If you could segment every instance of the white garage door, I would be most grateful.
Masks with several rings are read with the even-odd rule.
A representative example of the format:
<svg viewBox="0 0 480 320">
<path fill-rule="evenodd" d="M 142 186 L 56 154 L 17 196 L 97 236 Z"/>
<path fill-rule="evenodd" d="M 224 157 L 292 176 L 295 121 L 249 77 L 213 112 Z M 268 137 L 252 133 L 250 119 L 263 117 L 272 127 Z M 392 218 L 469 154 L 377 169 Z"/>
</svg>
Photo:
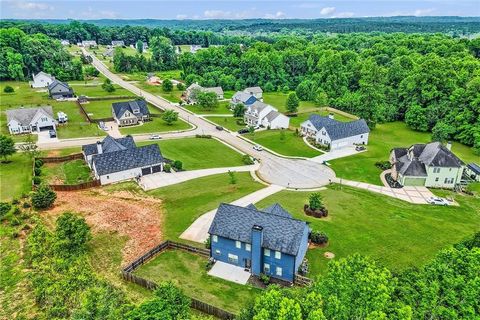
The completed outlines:
<svg viewBox="0 0 480 320">
<path fill-rule="evenodd" d="M 348 145 L 348 141 L 345 141 L 341 142 L 335 143 L 332 145 L 332 149 L 336 149 L 344 147 Z"/>
</svg>

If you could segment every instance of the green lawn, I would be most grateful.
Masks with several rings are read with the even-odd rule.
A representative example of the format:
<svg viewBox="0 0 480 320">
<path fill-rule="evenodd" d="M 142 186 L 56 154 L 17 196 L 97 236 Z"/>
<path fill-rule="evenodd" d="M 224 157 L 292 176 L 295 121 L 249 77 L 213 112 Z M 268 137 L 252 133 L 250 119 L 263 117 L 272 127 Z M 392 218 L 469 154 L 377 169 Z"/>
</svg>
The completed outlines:
<svg viewBox="0 0 480 320">
<path fill-rule="evenodd" d="M 249 285 L 241 285 L 208 275 L 205 267 L 207 263 L 208 259 L 194 254 L 178 250 L 168 250 L 160 254 L 152 260 L 135 271 L 134 273 L 140 276 L 158 283 L 165 281 L 172 281 L 176 286 L 180 288 L 189 296 L 237 314 L 257 295 L 261 293 L 261 289 L 255 288 Z"/>
<path fill-rule="evenodd" d="M 243 122 L 243 118 L 227 117 L 207 116 L 205 118 L 223 127 L 235 132 L 246 127 L 246 126 Z M 238 119 L 239 120 L 243 123 L 241 125 L 237 123 Z"/>
<path fill-rule="evenodd" d="M 273 203 L 278 202 L 283 206 L 296 218 L 310 222 L 310 227 L 326 232 L 329 237 L 329 245 L 324 248 L 318 248 L 308 251 L 307 256 L 312 276 L 325 273 L 328 261 L 322 254 L 327 251 L 333 252 L 337 258 L 345 257 L 354 253 L 358 253 L 372 257 L 394 271 L 402 270 L 410 266 L 419 266 L 431 259 L 440 249 L 459 241 L 475 232 L 480 230 L 480 199 L 466 196 L 455 196 L 460 206 L 444 207 L 425 205 L 416 205 L 367 191 L 343 186 L 334 185 L 321 192 L 330 215 L 325 219 L 318 219 L 306 216 L 303 212 L 303 205 L 308 202 L 309 192 L 282 191 L 267 198 L 258 203 L 258 207 L 265 207 Z M 445 196 L 444 191 L 438 195 Z"/>
<path fill-rule="evenodd" d="M 282 113 L 286 112 L 286 102 L 289 94 L 285 94 L 280 92 L 266 92 L 268 93 L 263 93 L 263 102 L 271 105 L 277 108 Z M 300 101 L 300 104 L 298 109 L 299 113 L 305 110 L 314 109 L 318 106 L 313 102 L 307 101 Z"/>
<path fill-rule="evenodd" d="M 32 161 L 28 156 L 22 153 L 17 153 L 8 158 L 9 162 L 5 163 L 0 162 L 0 201 L 7 201 L 11 200 L 31 191 L 32 167 Z"/>
<path fill-rule="evenodd" d="M 77 96 L 81 95 L 85 95 L 90 97 L 94 97 L 125 96 L 132 96 L 133 94 L 129 91 L 123 88 L 118 85 L 114 84 L 115 92 L 107 92 L 102 88 L 101 83 L 97 85 L 87 84 L 88 85 L 78 83 L 78 84 L 72 83 L 71 87 L 72 87 L 74 91 Z"/>
<path fill-rule="evenodd" d="M 301 123 L 305 121 L 313 114 L 318 114 L 322 116 L 327 116 L 330 112 L 323 110 L 319 108 L 319 109 L 314 112 L 310 112 L 300 113 L 295 117 L 290 117 L 290 127 L 299 128 L 300 128 Z M 337 120 L 343 122 L 349 122 L 354 120 L 354 119 L 346 117 L 342 115 L 337 113 L 333 113 L 334 115 L 335 120 Z"/>
<path fill-rule="evenodd" d="M 41 167 L 42 173 L 41 177 L 49 184 L 76 184 L 91 181 L 92 177 L 91 171 L 89 167 L 85 161 L 80 159 L 75 160 L 67 161 L 59 163 L 46 163 Z"/>
<path fill-rule="evenodd" d="M 382 171 L 375 166 L 375 162 L 388 160 L 390 154 L 390 150 L 395 147 L 407 147 L 416 143 L 427 143 L 431 141 L 431 133 L 414 131 L 408 128 L 405 123 L 399 122 L 391 122 L 393 123 L 378 124 L 375 129 L 370 132 L 369 143 L 367 147 L 367 151 L 351 156 L 330 161 L 331 167 L 336 173 L 337 177 L 380 185 L 381 183 L 379 176 Z M 472 149 L 457 142 L 453 142 L 452 151 L 465 162 L 479 162 L 479 157 L 473 154 Z"/>
<path fill-rule="evenodd" d="M 241 154 L 233 150 L 229 147 L 214 139 L 194 138 L 184 138 L 180 139 L 170 139 L 157 142 L 159 145 L 164 156 L 169 159 L 182 161 L 185 170 L 194 170 L 219 167 L 241 166 L 244 165 Z M 141 142 L 139 145 L 151 144 L 153 142 Z"/>
<path fill-rule="evenodd" d="M 126 127 L 121 127 L 120 132 L 125 135 L 130 134 L 155 133 L 159 133 L 172 131 L 183 130 L 189 129 L 191 126 L 186 122 L 180 119 L 179 119 L 171 125 L 169 125 L 163 120 L 159 117 L 152 117 L 152 121 L 148 121 L 141 125 L 138 125 Z"/>
<path fill-rule="evenodd" d="M 214 109 L 210 110 L 205 110 L 196 105 L 185 105 L 184 107 L 192 112 L 196 114 L 232 114 L 232 111 L 229 109 L 230 103 L 229 101 L 220 101 L 218 107 Z"/>
<path fill-rule="evenodd" d="M 107 118 L 112 117 L 112 103 L 119 102 L 129 101 L 133 99 L 114 99 L 110 100 L 98 100 L 90 101 L 87 103 L 82 105 L 91 118 L 96 119 Z"/>
<path fill-rule="evenodd" d="M 135 85 L 146 91 L 155 95 L 160 96 L 171 102 L 178 103 L 181 101 L 181 96 L 183 92 L 177 89 L 176 85 L 173 86 L 173 90 L 169 92 L 164 91 L 161 85 L 151 85 L 147 83 L 144 79 Z"/>
<path fill-rule="evenodd" d="M 322 153 L 308 146 L 301 137 L 296 136 L 294 131 L 290 130 L 285 130 L 284 140 L 282 142 L 282 137 L 281 130 L 266 130 L 262 131 L 258 131 L 253 134 L 249 133 L 244 136 L 255 142 L 284 156 L 295 156 L 311 158 L 322 154 Z"/>
</svg>

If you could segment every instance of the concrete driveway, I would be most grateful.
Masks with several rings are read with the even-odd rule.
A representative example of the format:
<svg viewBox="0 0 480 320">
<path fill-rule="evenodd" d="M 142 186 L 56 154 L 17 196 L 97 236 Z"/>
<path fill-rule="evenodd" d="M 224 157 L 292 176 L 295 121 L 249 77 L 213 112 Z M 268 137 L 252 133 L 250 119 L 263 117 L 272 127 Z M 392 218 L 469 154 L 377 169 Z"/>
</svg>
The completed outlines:
<svg viewBox="0 0 480 320">
<path fill-rule="evenodd" d="M 244 285 L 247 283 L 251 275 L 251 274 L 240 267 L 220 261 L 217 261 L 213 266 L 208 273 L 208 275 L 214 276 L 222 279 Z"/>
<path fill-rule="evenodd" d="M 57 137 L 53 138 L 50 138 L 50 135 L 48 130 L 44 131 L 42 131 L 38 132 L 38 139 L 37 143 L 39 144 L 52 143 L 58 142 L 58 138 Z"/>
<path fill-rule="evenodd" d="M 345 157 L 353 155 L 358 154 L 365 151 L 363 151 L 359 152 L 355 150 L 355 146 L 351 146 L 347 147 L 331 151 L 330 151 L 326 153 L 310 159 L 310 160 L 318 163 L 322 163 L 325 161 L 327 161 Z"/>
</svg>

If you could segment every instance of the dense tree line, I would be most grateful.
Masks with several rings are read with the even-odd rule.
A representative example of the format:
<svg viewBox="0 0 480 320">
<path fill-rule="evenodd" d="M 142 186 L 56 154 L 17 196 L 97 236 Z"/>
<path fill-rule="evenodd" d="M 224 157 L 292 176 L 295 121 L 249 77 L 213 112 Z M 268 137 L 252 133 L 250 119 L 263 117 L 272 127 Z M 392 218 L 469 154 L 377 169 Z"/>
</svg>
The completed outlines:
<svg viewBox="0 0 480 320">
<path fill-rule="evenodd" d="M 9 28 L 5 29 L 0 29 L 0 80 L 22 80 L 31 79 L 32 75 L 42 71 L 49 73 L 61 80 L 78 80 L 83 79 L 82 68 L 82 63 L 78 60 L 73 60 L 69 53 L 65 51 L 59 42 L 44 34 L 38 33 L 29 35 L 16 28 Z"/>
<path fill-rule="evenodd" d="M 365 118 L 372 128 L 379 122 L 399 120 L 405 121 L 412 129 L 423 131 L 433 131 L 438 139 L 455 139 L 480 151 L 480 62 L 478 58 L 480 51 L 480 40 L 456 39 L 445 35 L 371 34 L 350 34 L 334 36 L 317 35 L 311 41 L 301 37 L 286 36 L 278 39 L 273 43 L 257 42 L 248 47 L 230 45 L 202 50 L 194 54 L 186 53 L 179 56 L 179 65 L 187 83 L 198 82 L 204 86 L 222 86 L 224 90 L 239 90 L 247 86 L 259 85 L 266 91 L 291 89 L 296 91 L 299 98 L 333 106 Z"/>
<path fill-rule="evenodd" d="M 480 234 L 476 234 L 473 239 L 442 251 L 430 262 L 419 268 L 407 270 L 396 275 L 373 260 L 357 255 L 331 262 L 327 274 L 315 280 L 313 286 L 294 290 L 272 286 L 263 294 L 257 297 L 240 316 L 240 320 L 266 320 L 287 319 L 291 320 L 364 319 L 477 319 L 480 314 L 480 250 Z"/>
</svg>

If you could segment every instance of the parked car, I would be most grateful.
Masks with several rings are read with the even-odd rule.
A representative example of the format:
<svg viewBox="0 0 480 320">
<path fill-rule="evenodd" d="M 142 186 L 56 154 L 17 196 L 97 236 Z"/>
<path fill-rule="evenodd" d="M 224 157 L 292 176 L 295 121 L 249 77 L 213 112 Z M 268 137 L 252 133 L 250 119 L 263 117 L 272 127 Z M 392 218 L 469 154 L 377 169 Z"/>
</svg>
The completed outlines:
<svg viewBox="0 0 480 320">
<path fill-rule="evenodd" d="M 153 134 L 148 138 L 151 140 L 158 140 L 163 138 L 159 135 L 157 134 Z"/>
<path fill-rule="evenodd" d="M 50 138 L 56 138 L 57 136 L 56 131 L 54 130 L 49 130 L 49 134 Z"/>
<path fill-rule="evenodd" d="M 449 202 L 445 199 L 437 197 L 431 197 L 427 199 L 427 201 L 429 204 L 438 205 L 448 206 L 449 204 Z"/>
<path fill-rule="evenodd" d="M 366 150 L 366 147 L 361 145 L 357 145 L 355 148 L 356 151 L 362 151 Z"/>
<path fill-rule="evenodd" d="M 239 135 L 240 134 L 244 134 L 249 132 L 249 129 L 245 128 L 238 130 Z"/>
<path fill-rule="evenodd" d="M 263 151 L 263 147 L 259 145 L 255 145 L 253 148 L 254 150 L 259 151 Z"/>
<path fill-rule="evenodd" d="M 225 129 L 221 126 L 216 126 L 215 128 L 220 131 L 224 130 Z"/>
</svg>

